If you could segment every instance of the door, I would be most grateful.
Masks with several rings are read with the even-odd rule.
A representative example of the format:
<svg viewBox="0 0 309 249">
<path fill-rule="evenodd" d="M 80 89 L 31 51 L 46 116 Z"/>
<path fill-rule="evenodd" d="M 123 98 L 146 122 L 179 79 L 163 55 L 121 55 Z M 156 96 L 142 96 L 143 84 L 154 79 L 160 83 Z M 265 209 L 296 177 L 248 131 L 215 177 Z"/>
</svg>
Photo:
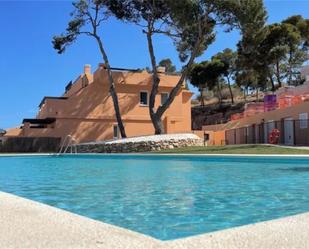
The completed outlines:
<svg viewBox="0 0 309 249">
<path fill-rule="evenodd" d="M 271 131 L 275 128 L 275 123 L 274 121 L 270 121 L 265 123 L 264 124 L 264 143 L 269 143 L 269 135 Z"/>
<path fill-rule="evenodd" d="M 285 118 L 284 121 L 284 143 L 287 145 L 294 145 L 294 120 L 291 118 Z"/>
<path fill-rule="evenodd" d="M 260 144 L 260 140 L 259 135 L 260 137 L 259 128 L 260 126 L 259 125 L 255 125 L 255 130 L 254 128 L 255 132 L 254 130 L 255 134 L 255 139 L 254 143 L 258 144 L 259 142 Z"/>
</svg>

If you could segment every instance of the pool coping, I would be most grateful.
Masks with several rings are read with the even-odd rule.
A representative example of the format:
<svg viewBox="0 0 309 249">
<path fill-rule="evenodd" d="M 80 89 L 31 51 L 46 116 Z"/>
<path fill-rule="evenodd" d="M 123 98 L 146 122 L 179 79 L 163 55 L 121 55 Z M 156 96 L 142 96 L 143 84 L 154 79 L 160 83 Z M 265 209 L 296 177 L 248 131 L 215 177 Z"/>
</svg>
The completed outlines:
<svg viewBox="0 0 309 249">
<path fill-rule="evenodd" d="M 163 241 L 126 229 L 94 220 L 57 208 L 11 194 L 0 191 L 0 248 L 102 248 L 106 249 L 129 248 L 171 249 L 200 248 L 219 249 L 223 248 L 227 249 L 254 248 L 268 248 L 277 249 L 292 248 L 305 249 L 309 248 L 309 212 L 268 221 L 223 230 L 175 240 Z"/>
<path fill-rule="evenodd" d="M 160 156 L 176 156 L 183 157 L 181 156 L 198 157 L 216 157 L 220 156 L 225 157 L 300 157 L 309 158 L 309 154 L 196 154 L 182 153 L 184 154 L 176 153 L 149 153 L 145 152 L 147 153 L 76 153 L 70 154 L 70 153 L 58 155 L 57 153 L 19 153 L 1 154 L 0 152 L 0 157 L 14 157 L 47 156 L 92 156 L 90 155 L 97 156 L 115 156 L 119 155 L 120 156 L 153 156 L 151 157 Z"/>
</svg>

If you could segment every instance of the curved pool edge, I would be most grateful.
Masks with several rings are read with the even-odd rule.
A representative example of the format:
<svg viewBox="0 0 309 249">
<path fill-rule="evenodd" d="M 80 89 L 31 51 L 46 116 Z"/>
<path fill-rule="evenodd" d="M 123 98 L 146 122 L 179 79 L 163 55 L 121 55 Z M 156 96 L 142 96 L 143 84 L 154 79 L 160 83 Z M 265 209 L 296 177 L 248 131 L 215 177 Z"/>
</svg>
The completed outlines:
<svg viewBox="0 0 309 249">
<path fill-rule="evenodd" d="M 148 236 L 126 229 L 95 220 L 70 212 L 51 206 L 25 198 L 12 194 L 0 191 L 0 248 L 116 248 L 142 248 L 157 248 L 160 241 Z"/>
<path fill-rule="evenodd" d="M 309 212 L 301 214 L 258 223 L 223 230 L 175 240 L 167 241 L 161 241 L 145 235 L 123 228 L 101 222 L 41 203 L 11 194 L 0 191 L 0 248 L 103 248 L 107 249 L 134 248 L 134 249 L 145 248 L 175 249 L 182 248 L 210 248 L 214 249 L 219 248 L 268 248 L 277 249 L 292 248 L 305 249 L 309 248 Z"/>
</svg>

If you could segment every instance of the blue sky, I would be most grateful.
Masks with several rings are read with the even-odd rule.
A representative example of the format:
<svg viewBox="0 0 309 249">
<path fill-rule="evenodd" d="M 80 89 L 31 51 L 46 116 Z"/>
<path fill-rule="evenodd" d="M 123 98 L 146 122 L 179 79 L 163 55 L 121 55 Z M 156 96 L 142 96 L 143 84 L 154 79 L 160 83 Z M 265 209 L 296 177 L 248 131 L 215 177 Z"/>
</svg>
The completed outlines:
<svg viewBox="0 0 309 249">
<path fill-rule="evenodd" d="M 44 96 L 58 96 L 62 94 L 65 86 L 70 80 L 74 80 L 82 71 L 84 64 L 91 64 L 94 70 L 101 60 L 95 42 L 86 37 L 82 38 L 62 55 L 58 55 L 52 47 L 51 42 L 53 35 L 61 33 L 65 28 L 70 17 L 69 14 L 72 9 L 70 1 L 28 1 L 24 0 L 14 1 L 6 1 L 0 0 L 0 44 L 1 50 L 0 61 L 1 85 L 0 104 L 0 128 L 6 128 L 18 126 L 25 117 L 34 117 L 38 109 L 38 104 Z M 144 68 L 150 64 L 145 38 L 140 29 L 132 25 L 124 24 L 111 19 L 104 27 L 104 40 L 112 66 L 116 67 L 137 68 Z M 296 14 L 300 14 L 309 19 L 309 0 L 265 0 L 265 4 L 268 11 L 269 23 L 278 22 L 287 17 Z M 238 32 L 226 33 L 218 32 L 216 41 L 199 60 L 207 59 L 217 52 L 227 47 L 234 48 L 239 38 Z M 160 36 L 155 38 L 155 48 L 158 60 L 168 57 L 180 68 L 178 57 L 173 45 L 169 39 Z"/>
</svg>

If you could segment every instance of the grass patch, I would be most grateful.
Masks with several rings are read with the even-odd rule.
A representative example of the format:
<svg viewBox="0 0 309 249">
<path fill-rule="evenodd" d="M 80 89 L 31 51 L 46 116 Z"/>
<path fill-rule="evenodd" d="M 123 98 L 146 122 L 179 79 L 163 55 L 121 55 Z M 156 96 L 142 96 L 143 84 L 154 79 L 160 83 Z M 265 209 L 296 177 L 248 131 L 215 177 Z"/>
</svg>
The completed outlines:
<svg viewBox="0 0 309 249">
<path fill-rule="evenodd" d="M 167 153 L 186 154 L 294 154 L 296 155 L 309 154 L 309 150 L 303 149 L 299 149 L 282 147 L 278 147 L 266 145 L 232 145 L 228 146 L 208 146 L 210 147 L 198 146 L 188 147 L 182 148 L 170 149 L 154 152 L 152 153 L 163 153 L 163 154 Z"/>
</svg>

